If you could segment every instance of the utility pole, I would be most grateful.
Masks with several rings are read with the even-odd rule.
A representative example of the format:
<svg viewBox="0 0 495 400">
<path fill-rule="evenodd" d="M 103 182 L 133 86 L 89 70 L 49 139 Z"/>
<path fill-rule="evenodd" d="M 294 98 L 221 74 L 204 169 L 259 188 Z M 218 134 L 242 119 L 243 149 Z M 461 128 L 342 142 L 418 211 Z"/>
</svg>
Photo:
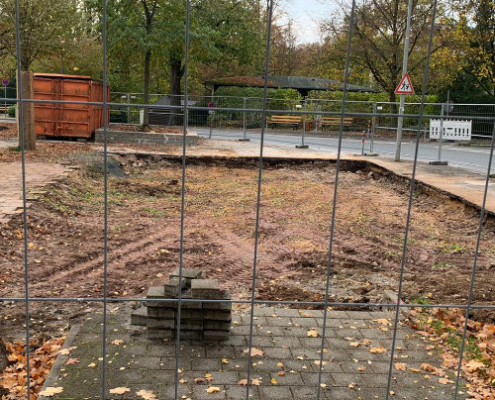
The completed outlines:
<svg viewBox="0 0 495 400">
<path fill-rule="evenodd" d="M 406 29 L 403 62 L 403 66 L 402 77 L 408 72 L 408 64 L 410 41 L 411 22 L 412 12 L 412 0 L 408 0 L 408 9 Z M 401 149 L 402 136 L 403 124 L 403 119 L 405 99 L 405 95 L 401 93 L 400 97 L 399 114 L 397 132 L 396 152 L 395 157 L 395 161 L 398 162 L 400 161 Z"/>
</svg>

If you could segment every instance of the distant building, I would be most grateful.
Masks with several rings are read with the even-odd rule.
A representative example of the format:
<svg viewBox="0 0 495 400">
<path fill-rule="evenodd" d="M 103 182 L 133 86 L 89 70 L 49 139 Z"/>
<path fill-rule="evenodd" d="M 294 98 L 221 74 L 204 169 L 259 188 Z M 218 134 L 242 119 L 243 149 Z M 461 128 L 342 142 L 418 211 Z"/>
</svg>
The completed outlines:
<svg viewBox="0 0 495 400">
<path fill-rule="evenodd" d="M 311 90 L 319 90 L 323 91 L 332 90 L 338 91 L 343 89 L 343 83 L 332 79 L 313 77 L 287 76 L 268 76 L 268 88 L 296 89 L 300 92 L 302 96 L 307 96 Z M 246 87 L 264 87 L 264 76 L 237 76 L 235 77 L 228 77 L 216 79 L 205 82 L 205 85 L 212 87 L 212 93 L 216 92 L 218 88 L 227 86 Z M 372 88 L 348 84 L 348 90 L 352 92 L 374 92 Z"/>
</svg>

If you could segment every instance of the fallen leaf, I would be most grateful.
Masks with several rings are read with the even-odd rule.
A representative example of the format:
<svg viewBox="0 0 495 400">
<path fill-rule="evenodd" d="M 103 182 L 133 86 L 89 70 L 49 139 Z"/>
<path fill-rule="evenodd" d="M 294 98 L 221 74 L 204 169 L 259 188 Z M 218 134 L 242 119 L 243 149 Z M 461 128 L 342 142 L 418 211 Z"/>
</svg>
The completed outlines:
<svg viewBox="0 0 495 400">
<path fill-rule="evenodd" d="M 277 364 L 277 368 L 278 367 L 282 368 L 284 365 L 282 362 L 278 362 Z"/>
<path fill-rule="evenodd" d="M 143 390 L 139 390 L 141 391 L 136 392 L 136 396 L 137 395 L 141 397 L 145 400 L 156 400 L 157 398 L 153 391 Z"/>
<path fill-rule="evenodd" d="M 211 374 L 207 373 L 205 375 L 205 379 L 209 382 L 215 379 L 213 377 Z"/>
<path fill-rule="evenodd" d="M 475 372 L 482 368 L 486 368 L 486 365 L 480 362 L 475 360 L 472 360 L 465 364 L 469 372 Z"/>
<path fill-rule="evenodd" d="M 80 359 L 78 358 L 70 358 L 66 361 L 66 365 L 75 365 L 79 363 L 80 361 Z"/>
<path fill-rule="evenodd" d="M 252 357 L 257 356 L 263 356 L 264 354 L 265 353 L 261 350 L 253 347 L 251 349 L 251 355 Z M 249 354 L 249 349 L 245 349 L 243 352 L 247 354 Z"/>
<path fill-rule="evenodd" d="M 355 347 L 355 348 L 360 346 L 362 344 L 359 342 L 351 342 L 350 345 L 351 347 Z"/>
<path fill-rule="evenodd" d="M 407 370 L 407 365 L 404 363 L 395 363 L 394 365 L 397 370 L 401 370 L 403 371 Z"/>
<path fill-rule="evenodd" d="M 221 361 L 222 364 L 229 364 L 229 361 L 227 359 L 223 358 Z"/>
<path fill-rule="evenodd" d="M 40 396 L 51 397 L 55 395 L 63 392 L 63 388 L 61 387 L 47 387 L 45 390 L 40 392 L 39 394 Z"/>
<path fill-rule="evenodd" d="M 377 319 L 377 323 L 383 325 L 389 326 L 392 325 L 390 321 L 388 319 L 382 318 L 381 319 Z"/>
<path fill-rule="evenodd" d="M 220 392 L 220 388 L 215 386 L 212 386 L 205 390 L 209 394 L 216 393 Z"/>
<path fill-rule="evenodd" d="M 272 385 L 277 385 L 278 383 L 276 379 L 274 378 L 272 378 L 270 382 Z"/>
<path fill-rule="evenodd" d="M 370 353 L 375 354 L 385 353 L 387 350 L 382 346 L 378 347 L 373 347 L 369 349 Z"/>
<path fill-rule="evenodd" d="M 88 367 L 92 368 L 96 367 L 96 364 L 93 362 L 89 364 Z"/>
<path fill-rule="evenodd" d="M 286 372 L 284 371 L 280 371 L 276 374 L 281 377 L 282 377 L 286 375 Z"/>
<path fill-rule="evenodd" d="M 123 387 L 116 387 L 118 388 L 110 389 L 109 392 L 111 394 L 115 394 L 119 395 L 127 393 L 131 391 L 129 388 Z"/>
<path fill-rule="evenodd" d="M 182 384 L 184 384 L 188 382 L 187 379 L 186 379 L 183 378 L 178 381 Z"/>
<path fill-rule="evenodd" d="M 310 337 L 316 338 L 320 335 L 319 334 L 316 330 L 311 330 L 307 332 L 307 336 Z"/>
<path fill-rule="evenodd" d="M 194 378 L 194 383 L 197 384 L 204 383 L 205 381 L 205 379 L 203 378 Z"/>
<path fill-rule="evenodd" d="M 111 344 L 118 346 L 123 344 L 124 342 L 123 340 L 117 339 L 113 341 L 112 340 Z"/>
<path fill-rule="evenodd" d="M 436 367 L 435 367 L 430 364 L 426 363 L 422 363 L 420 367 L 421 367 L 422 370 L 429 372 L 435 371 L 436 369 Z"/>
<path fill-rule="evenodd" d="M 452 383 L 454 383 L 454 381 L 450 380 L 447 378 L 440 378 L 439 381 L 440 384 L 444 384 L 444 385 Z"/>
</svg>

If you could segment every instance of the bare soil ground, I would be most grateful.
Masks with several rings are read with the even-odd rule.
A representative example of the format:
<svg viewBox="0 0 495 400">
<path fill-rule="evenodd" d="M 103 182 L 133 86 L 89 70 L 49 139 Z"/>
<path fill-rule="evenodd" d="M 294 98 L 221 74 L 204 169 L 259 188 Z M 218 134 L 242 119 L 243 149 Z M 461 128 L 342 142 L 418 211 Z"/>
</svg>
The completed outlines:
<svg viewBox="0 0 495 400">
<path fill-rule="evenodd" d="M 298 164 L 282 162 L 265 166 L 262 186 L 257 279 L 257 299 L 282 301 L 320 301 L 324 299 L 328 264 L 333 193 L 336 177 L 335 165 L 325 162 Z M 142 298 L 149 286 L 164 284 L 169 273 L 178 267 L 180 254 L 181 172 L 180 159 L 127 156 L 118 159 L 127 177 L 109 179 L 108 270 L 109 296 L 119 298 Z M 77 150 L 64 155 L 82 168 L 63 182 L 48 187 L 47 192 L 29 210 L 29 296 L 90 298 L 103 296 L 103 222 L 104 208 L 103 177 L 100 171 L 101 159 L 82 144 Z M 409 191 L 408 184 L 347 164 L 339 177 L 337 209 L 330 282 L 330 301 L 342 303 L 380 303 L 384 289 L 397 290 L 404 238 Z M 258 169 L 255 162 L 196 160 L 187 167 L 184 246 L 184 267 L 202 269 L 207 277 L 219 279 L 222 286 L 231 290 L 235 299 L 249 299 L 253 264 Z M 403 300 L 419 304 L 466 304 L 473 264 L 479 215 L 475 210 L 438 194 L 417 191 L 413 197 L 413 208 L 403 288 Z M 20 297 L 24 295 L 23 233 L 21 218 L 17 218 L 0 230 L 0 297 Z M 90 302 L 32 302 L 31 307 L 31 333 L 52 336 L 102 305 Z M 494 220 L 486 220 L 483 233 L 474 292 L 475 304 L 493 304 L 495 299 Z M 0 302 L 1 335 L 13 340 L 24 335 L 24 303 Z M 495 320 L 494 312 L 476 311 L 472 317 L 486 321 Z"/>
</svg>

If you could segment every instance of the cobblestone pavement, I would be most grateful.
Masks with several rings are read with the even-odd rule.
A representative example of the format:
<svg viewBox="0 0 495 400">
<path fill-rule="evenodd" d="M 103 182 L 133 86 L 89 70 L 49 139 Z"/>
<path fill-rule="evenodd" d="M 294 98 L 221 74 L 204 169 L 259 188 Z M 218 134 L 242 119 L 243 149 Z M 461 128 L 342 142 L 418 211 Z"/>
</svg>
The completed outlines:
<svg viewBox="0 0 495 400">
<path fill-rule="evenodd" d="M 252 377 L 260 386 L 251 386 L 249 400 L 315 400 L 318 382 L 323 312 L 274 308 L 256 308 L 253 347 L 262 352 L 252 358 Z M 392 341 L 391 312 L 357 312 L 331 311 L 328 316 L 324 355 L 321 399 L 348 400 L 364 400 L 385 399 L 386 395 Z M 129 326 L 130 311 L 124 306 L 119 306 L 117 311 L 109 313 L 107 360 L 107 399 L 143 399 L 137 391 L 153 391 L 156 399 L 174 400 L 175 341 L 152 341 L 147 339 L 144 329 Z M 230 339 L 224 342 L 182 342 L 180 350 L 178 398 L 193 400 L 246 400 L 246 387 L 237 383 L 247 377 L 247 354 L 250 316 L 246 312 L 234 311 Z M 100 399 L 102 392 L 102 315 L 91 315 L 78 330 L 73 329 L 64 347 L 70 349 L 67 355 L 60 355 L 44 387 L 61 386 L 64 392 L 49 399 Z M 409 328 L 402 325 L 399 330 L 395 363 L 401 363 L 399 370 L 394 366 L 392 378 L 391 399 L 431 400 L 454 399 L 454 372 L 445 370 L 445 376 L 423 370 L 421 364 L 427 363 L 432 367 L 440 368 L 442 360 L 437 349 L 432 349 L 432 343 Z M 111 394 L 111 389 L 126 388 L 130 391 L 120 395 Z M 461 381 L 461 399 L 466 399 L 465 381 Z M 208 393 L 207 388 L 215 386 L 219 392 Z M 446 385 L 440 382 L 446 378 Z"/>
<path fill-rule="evenodd" d="M 8 223 L 13 215 L 23 213 L 22 177 L 22 167 L 20 163 L 0 163 L 0 224 Z M 28 194 L 26 207 L 29 207 L 33 201 L 37 200 L 37 194 L 43 193 L 42 188 L 46 185 L 52 183 L 65 177 L 69 174 L 70 169 L 64 165 L 43 163 L 34 163 L 30 164 L 26 164 L 26 183 Z"/>
</svg>

